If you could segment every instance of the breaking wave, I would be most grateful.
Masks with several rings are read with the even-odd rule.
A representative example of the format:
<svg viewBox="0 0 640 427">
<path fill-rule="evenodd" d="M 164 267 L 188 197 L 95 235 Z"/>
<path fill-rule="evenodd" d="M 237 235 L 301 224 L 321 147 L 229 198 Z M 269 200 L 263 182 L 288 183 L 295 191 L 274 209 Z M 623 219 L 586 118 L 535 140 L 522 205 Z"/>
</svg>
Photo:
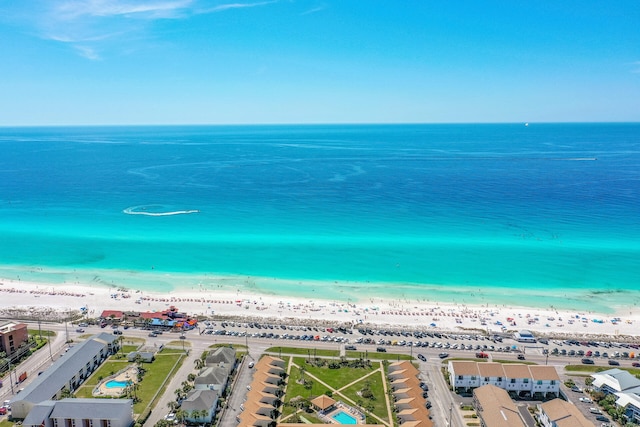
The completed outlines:
<svg viewBox="0 0 640 427">
<path fill-rule="evenodd" d="M 162 210 L 163 206 L 159 205 L 143 205 L 137 206 L 129 207 L 123 210 L 123 213 L 130 215 L 160 216 L 166 216 L 181 215 L 199 213 L 199 210 L 184 210 L 166 211 Z"/>
</svg>

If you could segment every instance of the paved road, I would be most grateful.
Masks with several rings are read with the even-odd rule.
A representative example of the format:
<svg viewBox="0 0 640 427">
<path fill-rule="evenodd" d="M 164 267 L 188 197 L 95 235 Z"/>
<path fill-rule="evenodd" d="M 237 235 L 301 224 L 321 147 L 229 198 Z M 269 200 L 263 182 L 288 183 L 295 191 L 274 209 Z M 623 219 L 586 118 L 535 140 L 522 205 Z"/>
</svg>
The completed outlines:
<svg viewBox="0 0 640 427">
<path fill-rule="evenodd" d="M 326 341 L 311 341 L 256 338 L 249 336 L 208 335 L 190 331 L 187 335 L 187 341 L 191 346 L 191 353 L 167 388 L 167 393 L 162 397 L 146 425 L 151 426 L 168 412 L 167 402 L 176 397 L 173 392 L 194 368 L 193 360 L 213 343 L 249 344 L 250 357 L 256 359 L 266 347 L 275 346 L 340 350 L 341 343 Z M 388 347 L 390 351 L 405 354 L 422 354 L 427 358 L 427 362 L 420 362 L 423 378 L 430 386 L 430 399 L 433 405 L 431 412 L 437 425 L 447 426 L 450 418 L 454 427 L 465 425 L 458 409 L 461 399 L 449 392 L 440 370 L 442 361 L 437 354 L 445 350 L 452 357 L 473 357 L 476 350 L 461 350 L 425 347 L 419 348 L 394 346 Z M 79 334 L 71 327 L 65 328 L 64 324 L 48 324 L 42 328 L 52 330 L 58 333 L 51 345 L 51 354 L 47 346 L 16 368 L 16 372 L 28 371 L 29 377 L 23 386 L 27 384 L 41 371 L 51 364 L 65 348 L 65 336 L 67 331 L 72 339 Z M 230 411 L 226 412 L 223 419 L 224 427 L 232 427 L 236 425 L 235 418 L 246 393 L 246 386 L 250 381 L 250 371 L 242 365 L 236 387 L 229 402 Z M 566 364 L 573 363 L 580 363 L 580 357 L 560 356 L 545 356 L 543 349 L 558 346 L 553 344 L 549 346 L 536 346 L 536 348 L 525 348 L 526 359 L 535 363 L 555 365 L 561 375 Z M 147 338 L 148 331 L 129 329 L 125 335 L 152 340 L 158 345 L 178 339 L 178 334 L 166 333 L 156 338 Z M 490 359 L 517 360 L 517 353 L 493 352 L 489 351 Z M 460 339 L 454 340 L 442 338 L 437 341 L 475 345 L 483 342 L 489 344 L 486 340 Z M 0 399 L 7 400 L 18 390 L 15 386 L 12 394 L 7 377 L 5 388 L 0 389 Z M 354 344 L 358 350 L 374 352 L 377 345 Z M 102 329 L 97 326 L 86 327 L 86 333 L 110 332 L 110 329 Z M 352 343 L 360 336 L 357 331 L 347 336 Z M 506 339 L 502 346 L 519 345 L 512 341 Z M 595 364 L 606 366 L 606 362 L 598 359 Z M 248 328 L 227 328 L 245 332 Z M 37 324 L 29 327 L 37 328 Z M 630 365 L 631 362 L 622 362 Z"/>
</svg>

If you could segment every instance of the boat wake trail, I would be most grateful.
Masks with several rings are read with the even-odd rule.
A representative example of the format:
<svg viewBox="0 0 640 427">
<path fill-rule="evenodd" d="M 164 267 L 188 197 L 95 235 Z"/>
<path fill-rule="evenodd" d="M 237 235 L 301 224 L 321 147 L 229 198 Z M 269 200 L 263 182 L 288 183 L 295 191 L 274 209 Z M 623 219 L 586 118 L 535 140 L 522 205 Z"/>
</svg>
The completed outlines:
<svg viewBox="0 0 640 427">
<path fill-rule="evenodd" d="M 159 205 L 143 205 L 137 206 L 129 207 L 123 210 L 123 213 L 130 215 L 160 216 L 169 216 L 191 214 L 199 213 L 199 210 L 187 210 L 165 211 L 162 210 L 163 206 Z"/>
</svg>

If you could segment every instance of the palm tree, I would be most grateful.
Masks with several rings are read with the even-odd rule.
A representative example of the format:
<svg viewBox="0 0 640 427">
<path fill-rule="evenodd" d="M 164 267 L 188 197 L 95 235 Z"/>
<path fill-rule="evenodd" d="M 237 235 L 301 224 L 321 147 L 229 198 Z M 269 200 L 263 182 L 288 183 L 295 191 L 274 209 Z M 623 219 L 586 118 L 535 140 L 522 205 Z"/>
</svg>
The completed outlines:
<svg viewBox="0 0 640 427">
<path fill-rule="evenodd" d="M 194 360 L 195 369 L 199 370 L 203 368 L 204 366 L 204 361 L 200 358 L 198 358 Z"/>
<path fill-rule="evenodd" d="M 300 379 L 304 384 L 305 382 L 304 376 L 306 371 L 306 370 L 304 366 L 303 366 L 299 368 L 300 374 Z"/>
<path fill-rule="evenodd" d="M 187 415 L 188 415 L 186 411 L 181 409 L 178 409 L 175 414 L 176 414 L 176 419 L 178 419 L 178 421 L 182 423 Z"/>
<path fill-rule="evenodd" d="M 178 407 L 178 403 L 175 401 L 169 401 L 167 405 L 171 412 L 175 411 Z"/>
</svg>

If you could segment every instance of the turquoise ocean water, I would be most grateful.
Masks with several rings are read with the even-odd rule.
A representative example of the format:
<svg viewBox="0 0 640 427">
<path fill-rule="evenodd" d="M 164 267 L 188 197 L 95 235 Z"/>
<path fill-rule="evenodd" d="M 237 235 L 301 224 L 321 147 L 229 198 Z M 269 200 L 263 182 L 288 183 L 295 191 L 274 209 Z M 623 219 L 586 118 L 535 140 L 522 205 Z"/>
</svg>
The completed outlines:
<svg viewBox="0 0 640 427">
<path fill-rule="evenodd" d="M 184 288 L 239 289 L 262 293 L 347 300 L 366 299 L 374 296 L 452 302 L 553 306 L 607 312 L 617 307 L 635 308 L 640 300 L 640 124 L 489 124 L 483 125 L 220 126 L 0 128 L 0 277 L 58 283 L 76 282 L 168 291 Z"/>
</svg>

